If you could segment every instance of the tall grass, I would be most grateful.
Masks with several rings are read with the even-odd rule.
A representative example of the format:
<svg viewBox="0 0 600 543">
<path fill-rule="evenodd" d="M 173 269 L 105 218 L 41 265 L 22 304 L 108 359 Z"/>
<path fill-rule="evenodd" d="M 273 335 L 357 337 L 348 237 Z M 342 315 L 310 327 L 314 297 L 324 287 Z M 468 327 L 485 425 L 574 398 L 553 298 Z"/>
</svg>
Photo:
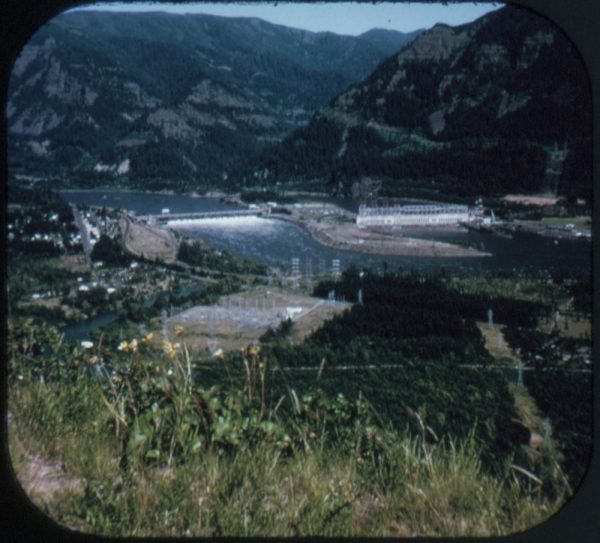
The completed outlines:
<svg viewBox="0 0 600 543">
<path fill-rule="evenodd" d="M 340 396 L 330 398 L 318 391 L 300 397 L 291 387 L 275 406 L 266 405 L 264 387 L 267 364 L 256 346 L 243 351 L 245 376 L 243 384 L 206 388 L 193 383 L 191 358 L 183 346 L 147 338 L 122 344 L 120 352 L 79 352 L 72 356 L 73 367 L 68 380 L 11 379 L 9 401 L 11 420 L 8 438 L 17 475 L 33 455 L 62 462 L 65 477 L 78 477 L 83 483 L 77 490 L 66 485 L 41 506 L 58 521 L 74 529 L 102 535 L 138 536 L 183 535 L 206 536 L 275 536 L 496 535 L 519 531 L 541 522 L 560 506 L 567 495 L 549 499 L 538 486 L 507 467 L 503 475 L 493 476 L 481 470 L 480 447 L 472 435 L 461 442 L 433 438 L 424 431 L 418 436 L 397 432 L 381 423 L 364 397 L 352 402 Z M 108 353 L 118 371 L 105 380 L 96 380 L 81 369 L 102 365 Z"/>
</svg>

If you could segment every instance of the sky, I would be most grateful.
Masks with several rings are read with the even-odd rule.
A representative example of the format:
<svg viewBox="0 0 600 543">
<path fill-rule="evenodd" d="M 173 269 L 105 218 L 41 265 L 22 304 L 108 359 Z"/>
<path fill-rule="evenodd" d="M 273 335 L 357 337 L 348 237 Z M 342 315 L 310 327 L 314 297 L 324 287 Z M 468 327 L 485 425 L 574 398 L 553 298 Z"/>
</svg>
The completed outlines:
<svg viewBox="0 0 600 543">
<path fill-rule="evenodd" d="M 272 23 L 313 31 L 329 31 L 344 35 L 358 35 L 373 28 L 382 28 L 408 32 L 423 28 L 429 28 L 435 24 L 441 22 L 454 26 L 472 21 L 488 12 L 502 7 L 502 3 L 486 2 L 472 2 L 439 4 L 382 2 L 377 4 L 353 2 L 319 3 L 280 2 L 214 3 L 203 2 L 178 4 L 141 2 L 139 3 L 99 3 L 81 9 L 98 9 L 116 11 L 164 11 L 172 13 L 201 13 L 217 15 L 241 17 L 257 17 Z"/>
</svg>

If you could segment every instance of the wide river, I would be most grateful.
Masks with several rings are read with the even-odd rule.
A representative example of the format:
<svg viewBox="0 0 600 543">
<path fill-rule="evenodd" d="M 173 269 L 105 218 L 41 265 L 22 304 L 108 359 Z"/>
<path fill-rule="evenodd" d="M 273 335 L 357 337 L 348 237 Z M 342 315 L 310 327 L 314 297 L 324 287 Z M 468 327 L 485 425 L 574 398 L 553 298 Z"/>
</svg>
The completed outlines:
<svg viewBox="0 0 600 543">
<path fill-rule="evenodd" d="M 492 254 L 488 257 L 453 258 L 376 255 L 332 248 L 315 241 L 306 230 L 290 222 L 269 218 L 247 218 L 214 220 L 199 222 L 179 229 L 187 235 L 205 240 L 218 248 L 255 261 L 289 269 L 293 258 L 299 258 L 300 271 L 321 272 L 331 270 L 333 259 L 339 259 L 341 270 L 352 264 L 360 268 L 370 268 L 375 270 L 431 272 L 443 271 L 461 275 L 497 272 L 510 272 L 522 275 L 537 274 L 542 271 L 557 272 L 581 272 L 587 274 L 591 272 L 591 243 L 587 241 L 556 240 L 532 234 L 516 234 L 512 239 L 471 231 L 460 227 L 443 229 L 412 228 L 404 234 L 418 238 L 470 246 Z M 173 213 L 230 210 L 235 208 L 218 200 L 185 196 L 126 192 L 81 191 L 60 193 L 70 203 L 119 208 L 141 214 L 159 214 L 164 207 Z"/>
</svg>

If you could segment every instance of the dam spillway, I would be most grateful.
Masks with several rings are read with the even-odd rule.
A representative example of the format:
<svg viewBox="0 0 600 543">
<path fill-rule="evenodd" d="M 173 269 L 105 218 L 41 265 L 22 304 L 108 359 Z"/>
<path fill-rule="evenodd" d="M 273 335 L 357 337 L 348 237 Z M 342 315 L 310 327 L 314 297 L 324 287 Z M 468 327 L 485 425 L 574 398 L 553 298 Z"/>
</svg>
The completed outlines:
<svg viewBox="0 0 600 543">
<path fill-rule="evenodd" d="M 137 218 L 155 225 L 174 225 L 195 224 L 209 222 L 220 221 L 224 219 L 232 221 L 238 221 L 243 219 L 260 217 L 269 214 L 262 210 L 253 210 L 237 209 L 239 210 L 225 211 L 197 212 L 179 213 L 165 213 L 154 215 L 144 215 Z"/>
</svg>

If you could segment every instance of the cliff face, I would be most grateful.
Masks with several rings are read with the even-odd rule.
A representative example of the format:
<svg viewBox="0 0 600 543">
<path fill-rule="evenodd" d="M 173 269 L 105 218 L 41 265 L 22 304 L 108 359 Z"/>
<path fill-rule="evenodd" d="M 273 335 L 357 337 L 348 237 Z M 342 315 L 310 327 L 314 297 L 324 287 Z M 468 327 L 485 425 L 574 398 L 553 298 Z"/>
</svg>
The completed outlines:
<svg viewBox="0 0 600 543">
<path fill-rule="evenodd" d="M 57 17 L 37 31 L 15 62 L 10 83 L 7 116 L 11 173 L 25 175 L 50 175 L 78 177 L 79 182 L 107 182 L 123 160 L 130 160 L 131 168 L 123 176 L 140 185 L 160 179 L 176 179 L 188 184 L 199 176 L 206 182 L 222 182 L 234 163 L 270 143 L 280 141 L 294 129 L 307 123 L 314 111 L 350 84 L 366 76 L 383 60 L 416 35 L 374 32 L 366 36 L 349 37 L 295 30 L 254 19 L 232 19 L 208 16 L 178 16 L 161 13 L 119 14 L 104 12 L 71 12 Z"/>
<path fill-rule="evenodd" d="M 349 194 L 352 185 L 363 177 L 378 176 L 383 182 L 381 190 L 396 193 L 415 188 L 466 195 L 495 193 L 514 190 L 554 190 L 564 194 L 589 190 L 591 183 L 589 164 L 591 149 L 591 99 L 587 75 L 578 55 L 570 43 L 553 24 L 530 12 L 514 7 L 505 7 L 470 24 L 454 27 L 436 25 L 379 66 L 369 77 L 353 85 L 316 114 L 307 128 L 298 131 L 264 157 L 258 168 L 269 171 L 280 180 L 320 180 L 321 185 Z M 562 161 L 556 161 L 556 150 L 565 151 Z M 302 172 L 300 162 L 309 165 Z"/>
</svg>

